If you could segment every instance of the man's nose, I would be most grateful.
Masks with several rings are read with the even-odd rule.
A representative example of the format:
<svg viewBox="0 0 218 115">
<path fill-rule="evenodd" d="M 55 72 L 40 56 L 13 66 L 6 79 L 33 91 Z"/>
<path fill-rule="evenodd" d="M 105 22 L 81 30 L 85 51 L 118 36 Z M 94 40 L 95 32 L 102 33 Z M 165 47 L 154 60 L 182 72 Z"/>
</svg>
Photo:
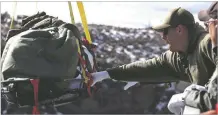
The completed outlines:
<svg viewBox="0 0 218 115">
<path fill-rule="evenodd" d="M 169 43 L 166 35 L 163 35 L 162 38 L 163 39 L 168 43 Z"/>
<path fill-rule="evenodd" d="M 168 45 L 170 43 L 167 36 L 165 36 L 167 35 L 163 36 L 164 42 L 165 40 Z"/>
</svg>

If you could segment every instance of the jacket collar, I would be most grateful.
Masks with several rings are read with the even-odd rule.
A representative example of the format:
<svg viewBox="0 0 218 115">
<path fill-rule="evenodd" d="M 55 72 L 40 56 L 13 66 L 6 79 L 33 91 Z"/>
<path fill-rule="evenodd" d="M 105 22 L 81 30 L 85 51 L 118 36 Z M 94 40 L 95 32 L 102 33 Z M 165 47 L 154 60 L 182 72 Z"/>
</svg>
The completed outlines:
<svg viewBox="0 0 218 115">
<path fill-rule="evenodd" d="M 197 23 L 194 25 L 194 28 L 190 30 L 189 35 L 189 43 L 188 48 L 186 52 L 186 54 L 188 54 L 192 53 L 195 49 L 198 43 L 198 41 L 200 37 L 203 33 L 207 33 L 203 27 Z"/>
</svg>

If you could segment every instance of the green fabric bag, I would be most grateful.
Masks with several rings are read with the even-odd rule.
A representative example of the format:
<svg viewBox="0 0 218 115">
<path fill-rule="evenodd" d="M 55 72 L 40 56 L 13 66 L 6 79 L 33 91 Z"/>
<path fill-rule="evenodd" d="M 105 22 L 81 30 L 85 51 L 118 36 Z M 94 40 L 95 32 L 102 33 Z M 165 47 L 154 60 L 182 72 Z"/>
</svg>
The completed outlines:
<svg viewBox="0 0 218 115">
<path fill-rule="evenodd" d="M 29 29 L 24 25 L 25 28 L 21 28 L 22 32 L 15 35 L 9 37 L 11 37 L 7 42 L 4 50 L 2 55 L 1 64 L 1 70 L 4 76 L 3 80 L 13 77 L 26 78 L 38 78 L 42 79 L 45 78 L 49 78 L 66 79 L 73 78 L 76 72 L 76 68 L 78 63 L 78 51 L 76 41 L 76 39 L 80 39 L 80 35 L 79 31 L 75 25 L 71 24 L 63 23 L 58 24 L 53 22 L 57 18 L 50 17 L 51 21 L 49 23 L 48 18 L 40 20 L 35 24 L 30 25 L 29 23 L 25 24 L 29 26 Z"/>
</svg>

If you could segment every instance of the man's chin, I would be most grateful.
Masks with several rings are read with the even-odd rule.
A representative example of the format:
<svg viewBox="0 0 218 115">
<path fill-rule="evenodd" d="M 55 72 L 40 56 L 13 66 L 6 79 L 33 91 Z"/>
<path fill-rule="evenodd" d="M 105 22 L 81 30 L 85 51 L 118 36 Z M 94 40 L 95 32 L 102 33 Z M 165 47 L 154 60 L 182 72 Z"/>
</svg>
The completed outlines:
<svg viewBox="0 0 218 115">
<path fill-rule="evenodd" d="M 172 52 L 176 52 L 175 49 L 174 49 L 171 47 L 168 49 Z"/>
<path fill-rule="evenodd" d="M 179 50 L 171 49 L 169 50 L 172 52 L 181 52 Z"/>
</svg>

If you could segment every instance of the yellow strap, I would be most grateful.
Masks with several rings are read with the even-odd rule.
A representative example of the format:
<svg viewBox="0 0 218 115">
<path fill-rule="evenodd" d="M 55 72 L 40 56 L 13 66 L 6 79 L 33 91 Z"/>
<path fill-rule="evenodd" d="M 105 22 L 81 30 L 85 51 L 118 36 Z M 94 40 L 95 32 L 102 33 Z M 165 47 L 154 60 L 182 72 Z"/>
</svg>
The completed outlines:
<svg viewBox="0 0 218 115">
<path fill-rule="evenodd" d="M 89 80 L 88 77 L 86 76 L 86 73 L 83 67 L 82 67 L 82 65 L 81 65 L 81 68 L 82 68 L 82 74 L 85 81 L 85 83 L 88 83 L 88 81 Z M 78 51 L 81 56 L 81 50 L 80 50 L 79 42 L 78 39 L 76 39 L 76 43 L 77 43 Z M 82 64 L 82 63 L 81 63 Z"/>
<path fill-rule="evenodd" d="M 70 13 L 71 21 L 72 24 L 75 24 L 74 17 L 72 9 L 72 6 L 70 1 L 68 1 L 68 5 Z M 84 69 L 81 64 L 82 71 L 82 75 L 85 81 L 85 83 L 88 83 L 88 77 L 87 77 Z M 81 52 L 80 45 L 78 39 L 76 39 L 76 43 L 78 48 L 78 52 L 81 56 Z"/>
<path fill-rule="evenodd" d="M 13 10 L 14 9 L 12 16 L 10 27 L 10 29 L 13 29 L 14 17 L 16 11 L 17 3 L 18 2 L 15 2 L 14 6 Z"/>
<path fill-rule="evenodd" d="M 70 1 L 68 1 L 69 11 L 70 11 L 71 21 L 72 24 L 75 24 L 73 11 L 72 10 L 72 6 Z"/>
<path fill-rule="evenodd" d="M 88 28 L 86 17 L 84 9 L 83 4 L 81 1 L 77 1 L 77 5 L 80 13 L 80 18 L 81 16 L 82 23 L 84 30 L 86 38 L 91 45 L 92 42 Z"/>
</svg>

